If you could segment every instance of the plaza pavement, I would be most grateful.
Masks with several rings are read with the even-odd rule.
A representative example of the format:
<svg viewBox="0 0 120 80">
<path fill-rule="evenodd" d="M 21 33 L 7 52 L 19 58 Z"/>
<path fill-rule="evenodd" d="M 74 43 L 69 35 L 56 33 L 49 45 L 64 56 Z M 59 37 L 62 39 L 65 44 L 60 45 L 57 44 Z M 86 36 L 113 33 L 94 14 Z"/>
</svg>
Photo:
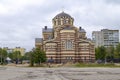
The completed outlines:
<svg viewBox="0 0 120 80">
<path fill-rule="evenodd" d="M 46 68 L 32 67 L 34 68 L 30 67 L 24 67 L 8 66 L 0 66 L 0 80 L 120 80 L 120 68 L 71 68 L 66 67 L 52 68 Z"/>
</svg>

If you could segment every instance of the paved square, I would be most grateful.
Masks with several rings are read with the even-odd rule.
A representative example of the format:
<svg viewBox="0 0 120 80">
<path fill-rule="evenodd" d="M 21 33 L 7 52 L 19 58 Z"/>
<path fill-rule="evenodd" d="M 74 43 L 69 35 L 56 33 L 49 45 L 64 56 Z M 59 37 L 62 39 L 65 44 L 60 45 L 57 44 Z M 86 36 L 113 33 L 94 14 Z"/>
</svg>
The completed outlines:
<svg viewBox="0 0 120 80">
<path fill-rule="evenodd" d="M 120 80 L 120 68 L 62 68 L 64 67 L 60 68 L 37 68 L 21 67 L 0 67 L 0 80 Z"/>
</svg>

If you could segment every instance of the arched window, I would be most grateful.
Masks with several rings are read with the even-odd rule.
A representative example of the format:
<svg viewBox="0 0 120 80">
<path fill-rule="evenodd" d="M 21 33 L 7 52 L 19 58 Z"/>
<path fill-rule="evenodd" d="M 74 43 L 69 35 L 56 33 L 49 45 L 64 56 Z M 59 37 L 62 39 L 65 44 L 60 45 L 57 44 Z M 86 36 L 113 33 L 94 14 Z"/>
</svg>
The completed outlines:
<svg viewBox="0 0 120 80">
<path fill-rule="evenodd" d="M 56 25 L 56 21 L 54 21 L 54 25 Z"/>
<path fill-rule="evenodd" d="M 73 48 L 73 44 L 71 40 L 67 40 L 65 44 L 65 49 L 67 50 L 71 50 Z"/>
<path fill-rule="evenodd" d="M 70 18 L 68 21 L 69 25 L 70 23 Z"/>
<path fill-rule="evenodd" d="M 59 19 L 58 21 L 58 25 L 61 25 L 61 21 Z"/>
<path fill-rule="evenodd" d="M 63 20 L 63 24 L 66 24 L 66 20 Z"/>
</svg>

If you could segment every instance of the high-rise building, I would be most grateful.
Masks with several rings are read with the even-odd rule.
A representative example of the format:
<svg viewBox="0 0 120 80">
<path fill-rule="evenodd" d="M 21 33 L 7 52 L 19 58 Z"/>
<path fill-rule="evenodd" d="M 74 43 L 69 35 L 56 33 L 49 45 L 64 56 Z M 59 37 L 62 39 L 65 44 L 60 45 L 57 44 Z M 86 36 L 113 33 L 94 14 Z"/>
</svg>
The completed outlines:
<svg viewBox="0 0 120 80">
<path fill-rule="evenodd" d="M 111 30 L 107 29 L 103 29 L 100 31 L 93 31 L 92 34 L 92 39 L 95 44 L 95 47 L 101 46 L 108 47 L 112 46 L 116 47 L 116 46 L 119 42 L 119 30 Z"/>
<path fill-rule="evenodd" d="M 36 38 L 35 40 L 35 44 L 36 48 L 40 48 L 44 50 L 46 53 L 47 59 L 49 60 L 53 59 L 55 63 L 74 62 L 88 62 L 93 61 L 94 63 L 95 57 L 95 50 L 93 42 L 89 39 L 87 39 L 86 35 L 86 31 L 81 27 L 78 28 L 74 26 L 74 19 L 68 14 L 64 12 L 57 14 L 52 20 L 53 26 L 53 28 L 48 28 L 46 25 L 42 30 L 43 38 Z"/>
<path fill-rule="evenodd" d="M 93 31 L 92 35 L 92 39 L 95 44 L 95 47 L 102 46 L 102 41 L 101 32 L 99 31 Z"/>
</svg>

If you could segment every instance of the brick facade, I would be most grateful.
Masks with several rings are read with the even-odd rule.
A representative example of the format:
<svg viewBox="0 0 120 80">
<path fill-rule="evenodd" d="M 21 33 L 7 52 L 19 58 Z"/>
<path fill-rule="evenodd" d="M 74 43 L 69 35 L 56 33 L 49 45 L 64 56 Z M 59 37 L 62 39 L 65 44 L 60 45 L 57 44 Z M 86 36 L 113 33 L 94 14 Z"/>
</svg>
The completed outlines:
<svg viewBox="0 0 120 80">
<path fill-rule="evenodd" d="M 73 25 L 73 23 L 74 19 L 69 15 L 63 12 L 59 14 L 54 17 L 52 23 L 53 21 L 53 28 L 47 28 L 47 26 L 46 25 L 44 29 L 43 27 L 43 38 L 37 38 L 35 42 L 35 46 L 38 47 L 42 48 L 46 53 L 47 58 L 48 60 L 53 59 L 55 63 L 59 63 L 63 62 L 61 63 L 72 62 L 94 62 L 95 58 L 95 52 L 94 45 L 91 40 L 87 39 L 85 30 L 80 27 L 78 28 Z"/>
</svg>

